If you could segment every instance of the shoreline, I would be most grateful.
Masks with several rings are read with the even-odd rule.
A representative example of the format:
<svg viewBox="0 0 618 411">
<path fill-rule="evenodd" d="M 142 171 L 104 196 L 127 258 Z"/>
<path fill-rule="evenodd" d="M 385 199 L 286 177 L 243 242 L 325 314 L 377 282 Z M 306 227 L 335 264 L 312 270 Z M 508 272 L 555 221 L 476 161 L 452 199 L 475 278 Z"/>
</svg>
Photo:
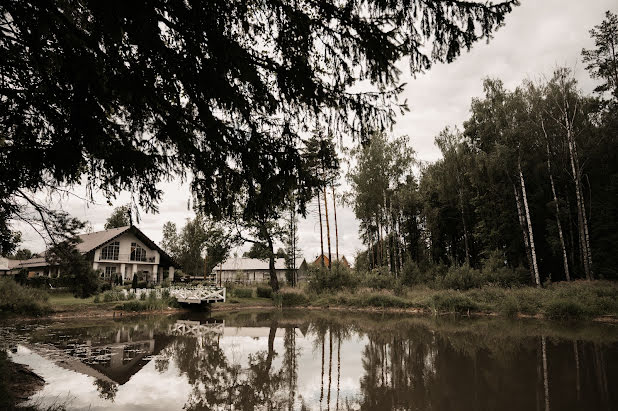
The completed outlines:
<svg viewBox="0 0 618 411">
<path fill-rule="evenodd" d="M 605 315 L 582 319 L 572 320 L 560 320 L 549 318 L 542 313 L 532 314 L 518 313 L 513 316 L 506 316 L 497 312 L 475 311 L 469 311 L 465 313 L 453 311 L 436 311 L 424 308 L 417 308 L 413 307 L 407 308 L 370 306 L 364 307 L 336 306 L 317 306 L 313 305 L 303 306 L 280 307 L 270 304 L 237 305 L 228 303 L 222 305 L 214 305 L 208 310 L 202 310 L 203 313 L 214 312 L 248 311 L 257 310 L 295 310 L 302 309 L 314 311 L 364 312 L 369 313 L 400 314 L 407 314 L 415 316 L 444 316 L 455 315 L 459 317 L 511 318 L 520 319 L 534 319 L 558 323 L 583 322 L 618 324 L 618 316 Z M 196 312 L 194 309 L 182 307 L 178 308 L 171 308 L 165 309 L 138 311 L 106 310 L 102 308 L 88 308 L 78 311 L 58 311 L 40 316 L 31 316 L 13 315 L 0 317 L 0 322 L 8 320 L 30 321 L 43 320 L 89 319 L 94 318 L 120 319 L 125 318 L 156 315 L 169 315 Z"/>
</svg>

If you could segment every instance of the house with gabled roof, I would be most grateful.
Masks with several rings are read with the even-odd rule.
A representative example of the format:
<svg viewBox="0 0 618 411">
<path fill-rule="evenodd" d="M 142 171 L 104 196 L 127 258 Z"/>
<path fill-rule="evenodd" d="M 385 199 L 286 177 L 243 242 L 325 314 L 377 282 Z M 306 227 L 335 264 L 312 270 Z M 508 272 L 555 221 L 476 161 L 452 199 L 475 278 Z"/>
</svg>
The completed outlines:
<svg viewBox="0 0 618 411">
<path fill-rule="evenodd" d="M 130 282 L 135 274 L 139 281 L 146 281 L 152 283 L 160 283 L 165 280 L 173 280 L 174 270 L 180 266 L 154 242 L 135 226 L 131 225 L 90 233 L 80 234 L 81 241 L 76 247 L 92 264 L 93 269 L 99 270 L 102 279 L 111 281 L 119 275 L 123 282 Z M 28 277 L 37 276 L 57 277 L 62 275 L 61 269 L 47 261 L 45 257 L 38 256 L 31 259 L 21 261 L 17 264 L 12 264 L 12 273 L 22 270 L 28 271 Z"/>
<path fill-rule="evenodd" d="M 248 258 L 233 256 L 213 269 L 213 273 L 214 279 L 217 284 L 234 283 L 246 284 L 261 283 L 267 283 L 270 278 L 269 261 L 267 260 L 252 258 Z M 286 281 L 286 273 L 289 270 L 286 264 L 285 258 L 276 258 L 274 262 L 275 264 L 275 272 L 280 283 Z M 303 258 L 296 258 L 293 270 L 297 278 L 304 273 L 307 264 Z"/>
</svg>

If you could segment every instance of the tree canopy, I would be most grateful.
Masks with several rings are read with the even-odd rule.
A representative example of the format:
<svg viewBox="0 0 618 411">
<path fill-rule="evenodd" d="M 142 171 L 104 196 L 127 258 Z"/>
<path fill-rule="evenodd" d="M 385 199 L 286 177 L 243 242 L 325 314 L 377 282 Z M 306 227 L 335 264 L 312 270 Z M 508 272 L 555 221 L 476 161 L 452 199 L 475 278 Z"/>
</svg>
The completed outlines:
<svg viewBox="0 0 618 411">
<path fill-rule="evenodd" d="M 106 230 L 114 228 L 122 227 L 127 226 L 131 224 L 130 215 L 131 210 L 130 205 L 123 205 L 115 208 L 110 216 L 106 221 L 104 227 Z"/>
<path fill-rule="evenodd" d="M 495 4 L 453 0 L 372 1 L 228 1 L 181 0 L 148 2 L 65 0 L 38 2 L 7 0 L 0 3 L 0 230 L 5 250 L 15 239 L 7 235 L 12 220 L 21 218 L 20 207 L 32 199 L 31 192 L 79 184 L 84 177 L 90 191 L 101 190 L 108 198 L 123 190 L 131 191 L 146 211 L 155 210 L 162 194 L 156 183 L 177 176 L 191 179 L 191 188 L 200 210 L 211 216 L 235 214 L 234 205 L 240 202 L 246 216 L 261 212 L 269 203 L 278 203 L 289 193 L 289 186 L 304 182 L 299 147 L 300 133 L 322 122 L 332 129 L 359 137 L 367 129 L 389 127 L 397 111 L 406 108 L 397 98 L 402 89 L 395 63 L 405 57 L 413 74 L 430 68 L 432 62 L 450 62 L 479 39 L 488 39 L 518 2 L 511 0 Z M 352 91 L 362 80 L 373 84 L 370 91 Z"/>
</svg>

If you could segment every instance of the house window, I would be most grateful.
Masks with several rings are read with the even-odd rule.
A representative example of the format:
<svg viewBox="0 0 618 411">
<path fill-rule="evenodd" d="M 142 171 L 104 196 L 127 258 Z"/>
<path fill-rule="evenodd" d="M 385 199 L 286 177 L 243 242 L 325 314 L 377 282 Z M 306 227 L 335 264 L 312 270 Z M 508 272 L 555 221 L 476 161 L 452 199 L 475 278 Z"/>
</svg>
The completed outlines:
<svg viewBox="0 0 618 411">
<path fill-rule="evenodd" d="M 119 243 L 120 242 L 116 241 L 108 244 L 106 246 L 101 249 L 101 253 L 100 258 L 102 260 L 118 260 L 119 256 Z"/>
<path fill-rule="evenodd" d="M 105 278 L 109 278 L 113 277 L 116 273 L 116 267 L 114 266 L 108 266 L 104 268 L 106 269 L 105 270 L 103 274 L 102 272 L 102 276 Z"/>
<path fill-rule="evenodd" d="M 130 260 L 133 261 L 141 261 L 145 262 L 146 260 L 146 250 L 141 247 L 141 246 L 134 242 L 132 243 L 131 244 L 131 249 Z"/>
</svg>

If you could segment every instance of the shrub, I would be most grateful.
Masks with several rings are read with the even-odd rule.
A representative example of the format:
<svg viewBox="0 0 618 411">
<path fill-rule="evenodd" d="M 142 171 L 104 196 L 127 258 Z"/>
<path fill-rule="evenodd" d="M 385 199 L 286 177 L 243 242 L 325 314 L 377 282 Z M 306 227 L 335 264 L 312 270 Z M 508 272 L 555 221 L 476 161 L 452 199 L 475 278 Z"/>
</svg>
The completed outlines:
<svg viewBox="0 0 618 411">
<path fill-rule="evenodd" d="M 585 308 L 580 304 L 578 302 L 565 299 L 556 299 L 549 302 L 545 307 L 544 312 L 548 319 L 571 320 L 582 319 L 588 317 L 588 314 Z"/>
<path fill-rule="evenodd" d="M 326 291 L 338 291 L 344 289 L 353 290 L 359 285 L 359 278 L 348 268 L 342 265 L 338 265 L 332 270 L 318 266 L 310 266 L 307 271 L 308 285 L 307 284 L 308 290 L 319 294 Z"/>
<path fill-rule="evenodd" d="M 142 301 L 146 300 L 146 293 L 144 292 L 142 292 L 139 297 L 139 300 L 143 300 Z"/>
<path fill-rule="evenodd" d="M 360 281 L 362 286 L 378 290 L 389 289 L 393 289 L 398 287 L 400 282 L 384 267 L 374 269 L 365 275 L 360 277 Z"/>
<path fill-rule="evenodd" d="M 434 280 L 431 276 L 431 272 L 427 270 L 421 270 L 416 262 L 409 259 L 404 263 L 402 271 L 402 283 L 407 286 L 421 284 L 429 284 Z"/>
<path fill-rule="evenodd" d="M 97 296 L 96 294 L 93 300 L 94 303 L 100 303 L 100 298 L 98 293 Z"/>
<path fill-rule="evenodd" d="M 509 296 L 502 300 L 499 306 L 499 310 L 502 315 L 509 317 L 516 317 L 520 310 L 518 301 L 513 296 Z"/>
<path fill-rule="evenodd" d="M 268 299 L 272 298 L 273 292 L 271 287 L 267 286 L 258 286 L 256 291 L 257 297 L 262 298 L 268 298 Z"/>
<path fill-rule="evenodd" d="M 502 253 L 497 250 L 489 252 L 488 257 L 481 261 L 483 284 L 492 284 L 504 287 L 510 287 L 522 285 L 528 280 L 528 271 L 521 267 L 514 268 L 508 267 L 505 263 L 505 259 Z"/>
<path fill-rule="evenodd" d="M 39 315 L 45 314 L 51 311 L 48 301 L 48 295 L 45 291 L 22 286 L 11 279 L 5 278 L 0 278 L 0 313 Z"/>
<path fill-rule="evenodd" d="M 389 308 L 404 308 L 410 305 L 406 301 L 401 298 L 392 295 L 380 293 L 373 293 L 368 295 L 361 300 L 363 306 L 365 305 L 367 306 Z"/>
<path fill-rule="evenodd" d="M 252 298 L 253 296 L 253 289 L 251 288 L 236 288 L 232 290 L 233 297 L 234 296 L 238 298 Z"/>
<path fill-rule="evenodd" d="M 167 307 L 178 307 L 178 303 L 176 299 L 172 297 L 167 299 L 163 298 L 159 299 L 150 297 L 138 300 L 133 299 L 115 307 L 119 309 L 126 311 L 148 311 L 165 309 Z"/>
<path fill-rule="evenodd" d="M 470 298 L 459 293 L 442 293 L 433 295 L 431 302 L 431 307 L 438 312 L 452 312 L 463 313 L 474 310 L 478 307 Z"/>
<path fill-rule="evenodd" d="M 446 274 L 438 283 L 443 288 L 466 290 L 473 288 L 480 287 L 483 283 L 481 275 L 479 271 L 467 265 L 461 266 L 450 266 Z"/>
<path fill-rule="evenodd" d="M 114 297 L 113 293 L 109 292 L 105 292 L 103 295 L 103 302 L 111 302 L 116 300 Z"/>
<path fill-rule="evenodd" d="M 274 300 L 276 305 L 284 307 L 305 306 L 309 304 L 309 298 L 302 293 L 289 290 L 282 290 L 274 295 Z"/>
</svg>

